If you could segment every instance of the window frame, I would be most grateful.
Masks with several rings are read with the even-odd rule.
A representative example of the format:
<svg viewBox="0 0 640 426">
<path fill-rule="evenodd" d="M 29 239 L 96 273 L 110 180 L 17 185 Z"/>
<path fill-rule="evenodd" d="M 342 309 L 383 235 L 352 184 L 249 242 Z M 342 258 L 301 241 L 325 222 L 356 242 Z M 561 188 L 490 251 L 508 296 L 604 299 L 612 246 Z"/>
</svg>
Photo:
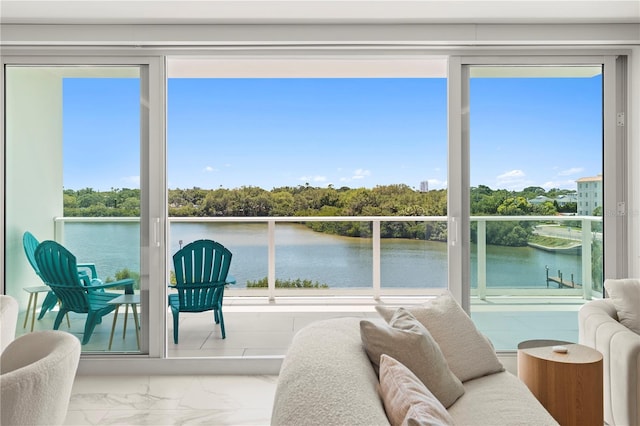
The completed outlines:
<svg viewBox="0 0 640 426">
<path fill-rule="evenodd" d="M 168 236 L 166 174 L 166 56 L 175 54 L 227 57 L 230 50 L 143 48 L 134 52 L 126 48 L 112 48 L 99 57 L 92 48 L 60 47 L 36 50 L 20 46 L 3 48 L 5 54 L 0 60 L 0 77 L 4 83 L 4 65 L 72 65 L 80 63 L 92 65 L 127 64 L 147 65 L 148 93 L 148 122 L 141 127 L 148 129 L 148 134 L 140 136 L 148 141 L 141 151 L 141 187 L 149 188 L 141 200 L 141 283 L 147 294 L 143 300 L 143 315 L 149 328 L 143 329 L 141 343 L 148 356 L 124 357 L 114 356 L 108 359 L 83 359 L 80 370 L 110 374 L 116 361 L 122 374 L 187 373 L 234 371 L 246 374 L 271 372 L 277 374 L 281 359 L 246 362 L 235 360 L 214 360 L 166 359 L 166 309 L 162 309 L 166 296 L 165 280 L 167 268 L 166 240 Z M 629 52 L 610 47 L 604 57 L 600 50 L 590 49 L 600 54 L 588 55 L 589 49 L 582 49 L 580 56 L 571 48 L 550 48 L 531 51 L 529 55 L 523 55 L 521 49 L 492 47 L 484 56 L 472 48 L 426 48 L 416 51 L 415 47 L 397 46 L 377 49 L 342 49 L 328 54 L 332 56 L 359 54 L 370 56 L 396 57 L 410 49 L 410 55 L 448 55 L 448 178 L 449 198 L 448 202 L 449 232 L 456 237 L 448 242 L 449 264 L 448 271 L 449 289 L 468 312 L 470 299 L 469 248 L 469 236 L 469 165 L 468 126 L 468 74 L 464 66 L 485 64 L 500 65 L 517 64 L 522 65 L 604 63 L 604 157 L 604 203 L 609 209 L 627 201 L 630 175 L 625 161 L 627 149 L 626 133 L 615 125 L 616 110 L 625 107 L 627 99 L 626 63 L 619 63 L 615 55 Z M 606 278 L 621 277 L 627 274 L 631 247 L 627 238 L 628 218 L 623 214 L 605 214 L 604 269 Z M 240 46 L 233 56 L 264 57 L 316 54 L 313 49 L 279 47 L 275 53 L 266 46 L 264 52 L 254 46 L 247 48 Z M 0 152 L 0 184 L 5 188 L 5 154 L 3 148 Z M 5 107 L 3 101 L 0 105 L 0 124 L 4 129 Z M 5 198 L 1 197 L 0 219 L 4 222 Z M 0 275 L 5 276 L 5 258 L 0 261 Z M 5 245 L 6 235 L 4 225 L 0 230 Z M 4 101 L 4 85 L 1 86 L 0 95 Z M 155 358 L 158 362 L 149 363 L 147 358 Z M 161 289 L 154 292 L 150 288 Z"/>
</svg>

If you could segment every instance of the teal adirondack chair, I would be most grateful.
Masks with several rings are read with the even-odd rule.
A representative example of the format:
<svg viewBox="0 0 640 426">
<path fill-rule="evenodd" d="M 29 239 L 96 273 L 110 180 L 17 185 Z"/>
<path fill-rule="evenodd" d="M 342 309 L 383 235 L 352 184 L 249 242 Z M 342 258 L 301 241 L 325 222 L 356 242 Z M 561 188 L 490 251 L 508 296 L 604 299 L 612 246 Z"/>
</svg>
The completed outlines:
<svg viewBox="0 0 640 426">
<path fill-rule="evenodd" d="M 222 339 L 226 337 L 222 306 L 225 287 L 229 284 L 235 284 L 235 279 L 228 274 L 232 257 L 232 253 L 220 243 L 210 240 L 202 240 L 191 242 L 174 254 L 173 259 L 176 280 L 176 284 L 168 287 L 178 290 L 176 294 L 170 294 L 167 299 L 173 315 L 173 327 L 174 343 L 178 345 L 179 312 L 201 312 L 213 310 L 215 323 L 220 324 Z"/>
<path fill-rule="evenodd" d="M 88 343 L 97 324 L 101 323 L 103 316 L 113 311 L 116 306 L 107 302 L 121 295 L 120 293 L 105 292 L 104 288 L 125 287 L 125 294 L 133 294 L 134 279 L 126 279 L 104 284 L 100 284 L 89 286 L 85 285 L 83 274 L 79 274 L 75 256 L 60 244 L 54 241 L 44 241 L 37 246 L 34 255 L 37 267 L 44 282 L 49 286 L 61 302 L 60 310 L 54 322 L 53 330 L 57 330 L 66 312 L 87 313 L 82 344 Z"/>
<path fill-rule="evenodd" d="M 27 230 L 23 235 L 23 247 L 28 261 L 36 274 L 41 278 L 40 272 L 35 260 L 35 250 L 39 243 L 36 237 Z M 98 277 L 98 276 L 95 264 L 91 263 L 80 263 L 82 264 L 77 264 L 78 270 L 84 284 L 94 286 L 102 284 L 102 282 Z M 58 300 L 53 291 L 49 291 L 46 296 L 41 308 L 38 320 L 42 319 L 46 312 L 52 309 L 57 304 Z M 95 289 L 98 291 L 104 291 L 104 289 Z"/>
</svg>

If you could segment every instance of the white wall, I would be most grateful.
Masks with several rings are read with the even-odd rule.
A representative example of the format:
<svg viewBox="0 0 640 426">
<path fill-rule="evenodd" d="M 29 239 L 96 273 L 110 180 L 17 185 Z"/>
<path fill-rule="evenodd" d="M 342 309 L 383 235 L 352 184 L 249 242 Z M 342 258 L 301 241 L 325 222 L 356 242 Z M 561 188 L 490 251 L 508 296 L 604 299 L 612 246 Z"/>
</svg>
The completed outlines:
<svg viewBox="0 0 640 426">
<path fill-rule="evenodd" d="M 22 306 L 26 306 L 28 295 L 21 288 L 42 284 L 27 262 L 22 245 L 22 235 L 27 229 L 40 240 L 54 238 L 53 217 L 62 215 L 63 208 L 62 191 L 62 82 L 59 76 L 49 73 L 45 68 L 31 67 L 7 67 L 6 72 L 6 196 L 6 247 L 6 293 L 17 298 Z"/>
</svg>

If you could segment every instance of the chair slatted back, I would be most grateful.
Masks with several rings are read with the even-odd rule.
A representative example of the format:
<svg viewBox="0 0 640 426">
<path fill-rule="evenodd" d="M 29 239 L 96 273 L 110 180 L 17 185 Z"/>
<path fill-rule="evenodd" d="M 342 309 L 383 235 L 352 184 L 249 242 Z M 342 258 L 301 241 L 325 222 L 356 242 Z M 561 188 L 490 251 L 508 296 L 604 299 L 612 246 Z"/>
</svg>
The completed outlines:
<svg viewBox="0 0 640 426">
<path fill-rule="evenodd" d="M 88 297 L 88 290 L 81 282 L 77 270 L 77 266 L 76 257 L 64 247 L 55 241 L 46 240 L 39 244 L 35 251 L 34 256 L 42 278 L 45 283 L 50 286 L 63 305 L 69 307 L 75 312 L 89 312 L 90 304 Z"/>
<path fill-rule="evenodd" d="M 220 243 L 210 240 L 197 240 L 186 245 L 173 256 L 174 267 L 181 311 L 198 312 L 208 310 L 220 304 L 223 297 L 225 283 L 231 263 L 232 253 Z"/>
<path fill-rule="evenodd" d="M 29 231 L 25 231 L 23 235 L 23 247 L 27 258 L 30 264 L 38 276 L 40 275 L 39 269 L 35 260 L 35 251 L 40 242 Z"/>
</svg>

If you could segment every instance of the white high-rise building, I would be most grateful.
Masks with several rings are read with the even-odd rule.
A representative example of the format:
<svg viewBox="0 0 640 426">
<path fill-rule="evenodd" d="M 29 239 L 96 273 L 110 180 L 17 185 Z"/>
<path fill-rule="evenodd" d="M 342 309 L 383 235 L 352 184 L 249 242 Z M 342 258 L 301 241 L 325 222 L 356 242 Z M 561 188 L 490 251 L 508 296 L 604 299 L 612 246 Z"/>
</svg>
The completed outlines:
<svg viewBox="0 0 640 426">
<path fill-rule="evenodd" d="M 428 185 L 428 181 L 421 181 L 420 184 L 420 192 L 428 192 L 429 190 Z"/>
<path fill-rule="evenodd" d="M 585 177 L 577 180 L 577 191 L 578 195 L 577 206 L 577 215 L 593 215 L 594 210 L 598 207 L 602 207 L 603 201 L 603 194 L 602 175 L 598 175 L 594 177 Z"/>
</svg>

